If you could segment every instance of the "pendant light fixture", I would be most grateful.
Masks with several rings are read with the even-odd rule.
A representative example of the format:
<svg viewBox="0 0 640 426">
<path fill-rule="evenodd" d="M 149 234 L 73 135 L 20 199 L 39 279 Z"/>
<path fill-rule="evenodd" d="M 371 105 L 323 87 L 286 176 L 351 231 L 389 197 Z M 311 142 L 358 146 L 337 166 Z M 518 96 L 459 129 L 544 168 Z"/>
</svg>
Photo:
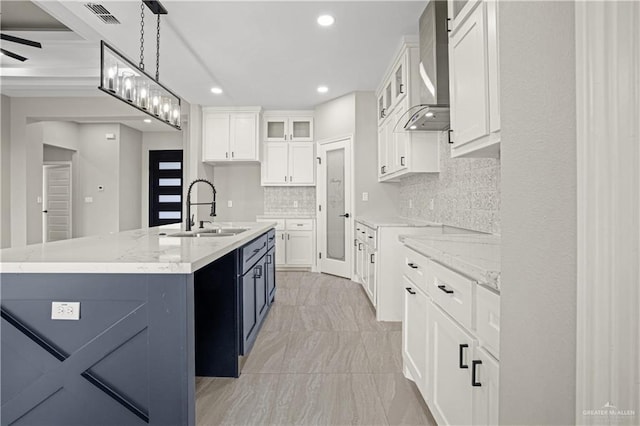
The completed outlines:
<svg viewBox="0 0 640 426">
<path fill-rule="evenodd" d="M 160 28 L 160 15 L 167 14 L 166 10 L 160 2 L 144 0 L 141 4 L 140 45 L 140 61 L 138 65 L 105 42 L 101 40 L 101 63 L 100 90 L 177 129 L 181 131 L 181 99 L 171 91 L 159 82 Z M 144 20 L 145 4 L 157 18 L 157 26 L 156 39 L 157 43 L 156 58 L 156 73 L 154 78 L 145 72 L 144 59 Z"/>
</svg>

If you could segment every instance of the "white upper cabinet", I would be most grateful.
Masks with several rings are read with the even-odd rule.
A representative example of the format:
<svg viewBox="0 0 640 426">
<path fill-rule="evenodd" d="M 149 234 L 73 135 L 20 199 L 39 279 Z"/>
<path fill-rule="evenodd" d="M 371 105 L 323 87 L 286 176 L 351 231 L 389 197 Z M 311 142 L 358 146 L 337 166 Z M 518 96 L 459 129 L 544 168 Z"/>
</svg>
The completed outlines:
<svg viewBox="0 0 640 426">
<path fill-rule="evenodd" d="M 311 111 L 269 111 L 264 113 L 264 154 L 262 164 L 262 186 L 315 186 L 315 145 L 313 141 L 313 116 Z"/>
<path fill-rule="evenodd" d="M 452 157 L 494 157 L 499 155 L 500 131 L 499 85 L 497 25 L 497 6 L 495 1 L 470 0 L 461 5 L 456 1 L 449 0 L 449 14 L 456 17 L 449 21 L 451 27 L 449 46 L 450 101 Z M 450 10 L 458 5 L 459 10 Z"/>
<path fill-rule="evenodd" d="M 410 41 L 405 41 L 388 70 L 378 90 L 378 178 L 380 182 L 393 181 L 398 181 L 401 177 L 417 173 L 432 173 L 439 172 L 439 159 L 438 132 L 409 132 L 404 129 L 404 125 L 409 119 L 409 108 L 420 103 L 419 49 L 417 43 Z"/>
<path fill-rule="evenodd" d="M 204 108 L 203 113 L 203 162 L 212 162 L 251 161 L 259 161 L 259 128 L 260 108 L 255 108 L 229 111 L 217 108 Z"/>
<path fill-rule="evenodd" d="M 299 142 L 289 143 L 288 159 L 289 183 L 294 185 L 298 184 L 315 185 L 315 172 L 314 144 Z"/>
<path fill-rule="evenodd" d="M 265 141 L 293 141 L 308 142 L 313 141 L 313 115 L 297 115 L 287 116 L 265 115 L 264 120 L 264 127 Z"/>
</svg>

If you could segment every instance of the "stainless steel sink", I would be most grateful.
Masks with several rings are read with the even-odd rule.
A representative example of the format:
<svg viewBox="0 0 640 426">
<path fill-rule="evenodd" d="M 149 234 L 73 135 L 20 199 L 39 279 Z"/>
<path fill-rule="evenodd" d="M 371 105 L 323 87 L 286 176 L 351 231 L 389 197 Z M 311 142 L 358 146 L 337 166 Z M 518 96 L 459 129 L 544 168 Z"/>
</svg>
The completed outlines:
<svg viewBox="0 0 640 426">
<path fill-rule="evenodd" d="M 217 228 L 213 229 L 203 229 L 198 231 L 192 232 L 181 232 L 169 235 L 169 237 L 184 237 L 188 238 L 211 237 L 228 237 L 237 235 L 248 230 L 247 228 Z"/>
</svg>

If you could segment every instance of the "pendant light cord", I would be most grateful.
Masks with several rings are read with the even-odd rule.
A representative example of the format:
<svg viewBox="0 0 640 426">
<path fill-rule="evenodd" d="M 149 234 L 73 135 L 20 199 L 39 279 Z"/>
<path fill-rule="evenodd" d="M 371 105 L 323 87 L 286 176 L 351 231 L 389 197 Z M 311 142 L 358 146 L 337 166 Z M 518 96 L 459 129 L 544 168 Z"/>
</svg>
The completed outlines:
<svg viewBox="0 0 640 426">
<path fill-rule="evenodd" d="M 144 2 L 141 2 L 141 10 L 140 37 L 140 59 L 139 68 L 144 71 L 144 9 L 145 7 Z"/>
<path fill-rule="evenodd" d="M 156 63 L 156 81 L 159 81 L 159 71 L 160 51 L 160 14 L 157 14 L 157 42 Z"/>
</svg>

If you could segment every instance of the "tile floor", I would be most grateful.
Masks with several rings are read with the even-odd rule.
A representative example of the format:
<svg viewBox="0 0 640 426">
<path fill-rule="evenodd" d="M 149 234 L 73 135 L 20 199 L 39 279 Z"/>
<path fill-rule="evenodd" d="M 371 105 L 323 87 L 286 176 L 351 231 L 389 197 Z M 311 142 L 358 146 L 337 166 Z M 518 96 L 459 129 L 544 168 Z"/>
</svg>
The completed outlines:
<svg viewBox="0 0 640 426">
<path fill-rule="evenodd" d="M 377 323 L 372 308 L 361 286 L 351 281 L 327 275 L 304 272 L 278 272 L 276 300 L 238 379 L 216 378 L 196 378 L 196 408 L 198 425 L 429 425 L 436 425 L 414 384 L 402 376 L 401 323 Z"/>
</svg>

